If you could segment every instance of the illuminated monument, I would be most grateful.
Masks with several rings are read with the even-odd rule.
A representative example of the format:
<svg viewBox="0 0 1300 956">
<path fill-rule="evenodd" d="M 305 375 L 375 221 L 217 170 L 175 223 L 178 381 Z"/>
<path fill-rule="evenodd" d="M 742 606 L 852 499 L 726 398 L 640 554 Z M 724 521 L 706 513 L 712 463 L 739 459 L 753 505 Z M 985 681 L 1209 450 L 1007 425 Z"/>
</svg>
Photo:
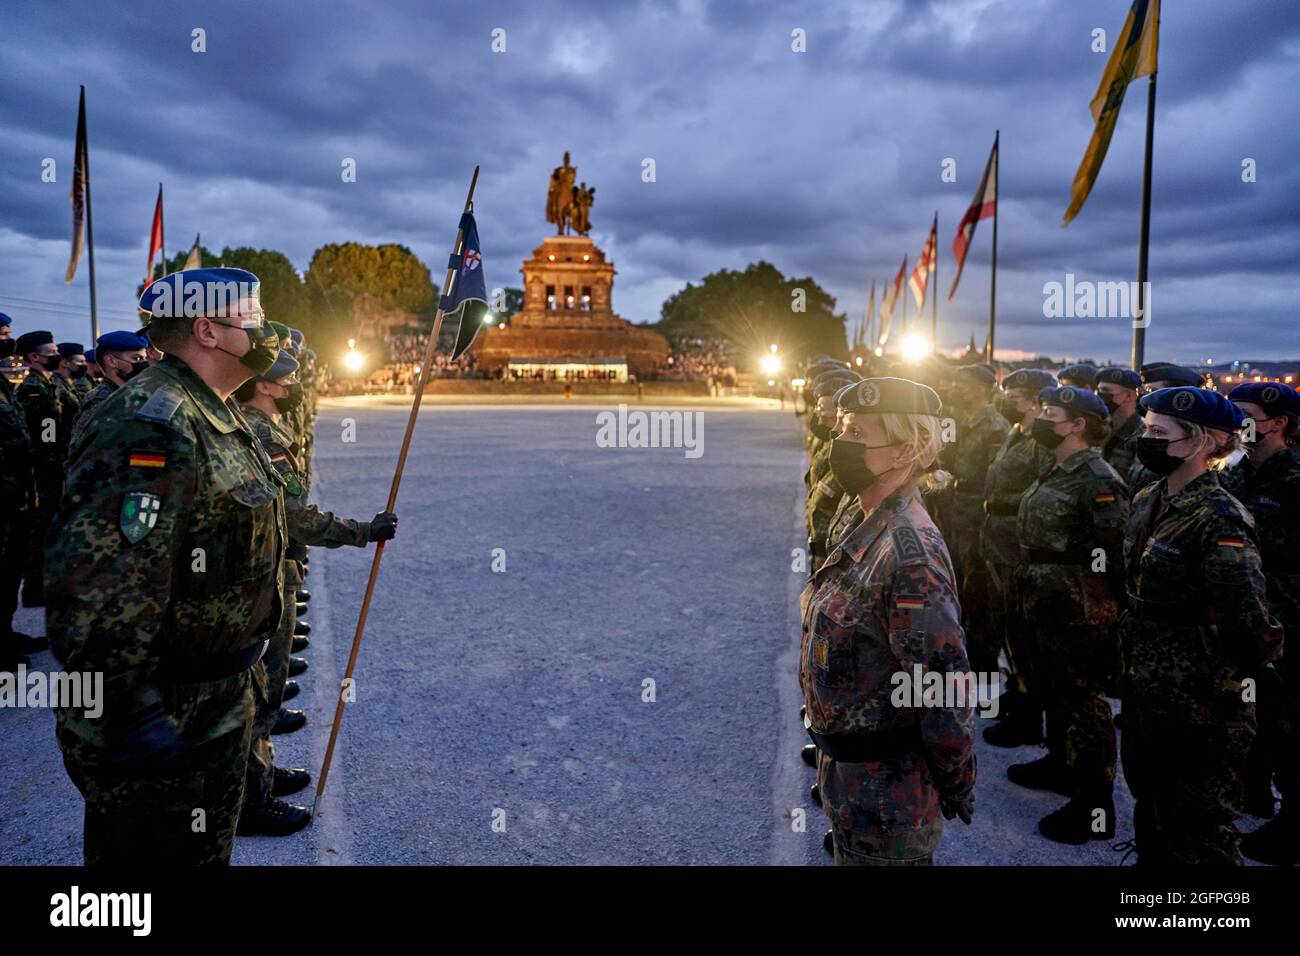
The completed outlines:
<svg viewBox="0 0 1300 956">
<path fill-rule="evenodd" d="M 634 326 L 612 312 L 611 298 L 615 267 L 587 235 L 590 228 L 589 216 L 595 190 L 582 183 L 575 186 L 576 172 L 565 153 L 564 164 L 553 171 L 547 203 L 547 221 L 556 224 L 557 235 L 546 238 L 522 264 L 524 307 L 510 318 L 506 327 L 487 328 L 470 351 L 481 365 L 494 370 L 505 367 L 507 378 L 626 381 L 630 372 L 641 379 L 663 366 L 669 351 L 667 340 L 657 333 Z"/>
</svg>

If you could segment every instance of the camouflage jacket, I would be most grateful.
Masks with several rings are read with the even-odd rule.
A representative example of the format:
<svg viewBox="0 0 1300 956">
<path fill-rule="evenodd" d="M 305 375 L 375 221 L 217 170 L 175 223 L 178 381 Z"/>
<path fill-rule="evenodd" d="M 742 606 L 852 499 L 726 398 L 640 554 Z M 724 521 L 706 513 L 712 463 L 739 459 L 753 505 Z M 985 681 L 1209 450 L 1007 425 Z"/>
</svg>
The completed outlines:
<svg viewBox="0 0 1300 956">
<path fill-rule="evenodd" d="M 862 518 L 862 508 L 860 498 L 855 495 L 851 496 L 846 494 L 842 497 L 830 524 L 830 530 L 826 540 L 828 548 L 835 546 Z"/>
<path fill-rule="evenodd" d="M 69 448 L 77 445 L 83 433 L 93 419 L 95 411 L 118 387 L 106 377 L 92 389 L 82 400 L 74 422 L 69 440 Z"/>
<path fill-rule="evenodd" d="M 340 517 L 320 509 L 309 501 L 299 464 L 291 449 L 293 438 L 284 427 L 258 408 L 249 406 L 243 408 L 244 415 L 284 482 L 286 518 L 289 537 L 293 543 L 311 546 L 337 547 L 347 545 L 366 547 L 369 542 L 369 522 Z"/>
<path fill-rule="evenodd" d="M 986 477 L 991 464 L 1001 448 L 1010 430 L 1010 426 L 999 412 L 989 404 L 957 422 L 956 440 L 945 447 L 940 459 L 942 466 L 954 475 L 955 481 L 942 496 L 950 533 L 959 532 L 977 534 L 983 522 L 983 505 Z"/>
<path fill-rule="evenodd" d="M 1142 490 L 1134 501 L 1125 534 L 1126 582 L 1131 604 L 1121 623 L 1124 695 L 1148 710 L 1161 712 L 1185 722 L 1215 724 L 1241 718 L 1250 707 L 1244 703 L 1241 680 L 1281 654 L 1283 630 L 1269 612 L 1253 519 L 1241 504 L 1224 491 L 1214 473 L 1204 473 L 1171 497 L 1164 479 Z"/>
<path fill-rule="evenodd" d="M 916 727 L 935 788 L 945 795 L 964 796 L 973 788 L 973 700 L 963 706 L 899 707 L 892 700 L 899 672 L 912 676 L 916 666 L 924 672 L 970 673 L 954 581 L 947 546 L 913 492 L 905 488 L 891 494 L 831 552 L 801 596 L 803 631 L 800 677 L 809 725 L 822 734 L 858 734 Z"/>
<path fill-rule="evenodd" d="M 32 443 L 32 458 L 37 486 L 61 480 L 69 433 L 64 427 L 65 412 L 60 387 L 55 384 L 53 376 L 47 381 L 40 373 L 29 370 L 15 394 L 26 415 L 28 432 Z M 43 439 L 47 436 L 53 437 L 50 442 Z M 48 423 L 54 423 L 51 432 Z"/>
<path fill-rule="evenodd" d="M 1027 489 L 1020 502 L 1016 528 L 1022 552 L 1019 578 L 1025 617 L 1064 626 L 1087 625 L 1110 626 L 1118 619 L 1123 589 L 1123 543 L 1129 504 L 1124 482 L 1096 448 L 1085 448 L 1051 467 Z M 1095 549 L 1103 549 L 1104 557 L 1096 555 Z"/>
<path fill-rule="evenodd" d="M 984 493 L 985 516 L 981 542 L 985 560 L 1000 565 L 1016 565 L 1021 558 L 1017 533 L 1017 518 L 1020 500 L 1026 490 L 1053 459 L 1052 454 L 1036 442 L 1016 424 L 1009 431 L 987 472 Z"/>
<path fill-rule="evenodd" d="M 1103 457 L 1122 478 L 1127 479 L 1130 469 L 1136 460 L 1136 440 L 1143 433 L 1144 427 L 1143 416 L 1139 409 L 1119 426 L 1114 426 L 1110 436 L 1101 448 Z"/>
<path fill-rule="evenodd" d="M 816 546 L 827 547 L 832 518 L 845 494 L 839 482 L 827 467 L 824 474 L 813 487 L 808 497 L 806 512 L 809 537 Z"/>
<path fill-rule="evenodd" d="M 0 374 L 0 487 L 4 493 L 7 504 L 21 510 L 31 507 L 33 494 L 32 461 L 32 446 L 29 434 L 26 415 L 16 396 L 15 388 L 6 377 Z"/>
<path fill-rule="evenodd" d="M 1290 635 L 1300 635 L 1300 554 L 1296 549 L 1300 539 L 1300 448 L 1281 449 L 1255 469 L 1247 458 L 1219 477 L 1221 484 L 1243 504 L 1253 517 L 1271 611 Z"/>
<path fill-rule="evenodd" d="M 103 714 L 94 720 L 77 710 L 59 710 L 60 736 L 70 732 L 91 746 L 108 747 L 113 730 L 159 701 L 189 743 L 199 743 L 239 727 L 253 711 L 247 679 L 182 682 L 168 678 L 169 667 L 246 651 L 270 636 L 280 621 L 282 563 L 286 537 L 279 476 L 233 402 L 223 402 L 187 364 L 169 355 L 109 396 L 71 454 L 66 493 L 49 535 L 46 554 L 47 630 L 54 653 L 69 671 L 104 673 Z"/>
<path fill-rule="evenodd" d="M 65 436 L 65 443 L 70 443 L 71 430 L 80 407 L 82 395 L 77 386 L 78 381 L 64 377 L 60 372 L 53 372 L 50 381 L 60 393 L 62 413 L 60 424 Z"/>
</svg>

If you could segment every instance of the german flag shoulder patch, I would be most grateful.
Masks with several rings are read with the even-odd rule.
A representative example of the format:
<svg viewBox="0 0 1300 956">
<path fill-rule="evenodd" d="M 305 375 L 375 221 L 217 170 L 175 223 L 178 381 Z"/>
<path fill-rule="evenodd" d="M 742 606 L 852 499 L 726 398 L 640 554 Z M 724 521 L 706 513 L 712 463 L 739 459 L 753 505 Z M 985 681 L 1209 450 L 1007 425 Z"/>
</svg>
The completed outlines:
<svg viewBox="0 0 1300 956">
<path fill-rule="evenodd" d="M 1239 549 L 1245 548 L 1245 539 L 1241 536 L 1230 536 L 1219 536 L 1216 540 L 1216 544 L 1221 547 L 1229 547 Z"/>
<path fill-rule="evenodd" d="M 925 602 L 923 597 L 915 595 L 898 595 L 895 602 L 896 607 L 902 610 L 919 610 L 925 608 Z"/>
<path fill-rule="evenodd" d="M 1094 504 L 1109 504 L 1117 501 L 1117 497 L 1116 493 L 1106 492 L 1095 495 L 1094 500 Z"/>
<path fill-rule="evenodd" d="M 132 451 L 129 458 L 129 466 L 134 467 L 160 469 L 166 467 L 166 455 L 161 453 L 148 451 Z"/>
</svg>

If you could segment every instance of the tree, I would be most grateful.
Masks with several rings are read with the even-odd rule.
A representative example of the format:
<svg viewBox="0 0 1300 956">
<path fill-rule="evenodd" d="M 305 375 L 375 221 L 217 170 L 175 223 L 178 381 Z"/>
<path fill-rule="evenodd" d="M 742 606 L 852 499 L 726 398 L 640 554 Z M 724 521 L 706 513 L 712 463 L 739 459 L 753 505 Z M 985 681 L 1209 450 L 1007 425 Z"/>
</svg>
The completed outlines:
<svg viewBox="0 0 1300 956">
<path fill-rule="evenodd" d="M 244 269 L 257 275 L 260 281 L 260 301 L 268 320 L 277 321 L 302 331 L 307 338 L 314 338 L 318 331 L 302 279 L 287 256 L 277 251 L 246 247 L 232 248 L 227 247 L 212 264 L 220 263 L 223 267 Z"/>
<path fill-rule="evenodd" d="M 304 279 L 319 338 L 327 342 L 339 342 L 354 335 L 360 313 L 378 311 L 401 311 L 427 319 L 436 299 L 428 268 L 405 246 L 394 244 L 372 246 L 349 242 L 324 245 L 314 252 Z"/>
<path fill-rule="evenodd" d="M 785 278 L 772 264 L 762 261 L 748 266 L 743 272 L 724 270 L 707 275 L 698 285 L 689 284 L 664 302 L 656 329 L 669 338 L 719 338 L 729 340 L 746 356 L 766 354 L 770 344 L 776 343 L 787 358 L 796 358 L 819 352 L 840 356 L 846 355 L 845 316 L 834 314 L 835 300 L 811 278 Z"/>
</svg>

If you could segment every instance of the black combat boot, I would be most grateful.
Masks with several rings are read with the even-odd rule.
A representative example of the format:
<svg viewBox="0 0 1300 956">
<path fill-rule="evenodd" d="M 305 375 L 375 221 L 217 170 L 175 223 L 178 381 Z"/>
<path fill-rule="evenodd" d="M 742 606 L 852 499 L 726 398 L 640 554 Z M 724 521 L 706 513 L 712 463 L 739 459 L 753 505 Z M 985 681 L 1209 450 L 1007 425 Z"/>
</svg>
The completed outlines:
<svg viewBox="0 0 1300 956">
<path fill-rule="evenodd" d="M 305 658 L 299 657 L 291 657 L 288 667 L 288 677 L 296 677 L 308 670 L 309 664 Z"/>
<path fill-rule="evenodd" d="M 297 602 L 304 603 L 309 602 L 311 598 L 311 592 L 304 588 L 297 590 L 295 595 Z"/>
<path fill-rule="evenodd" d="M 999 721 L 993 726 L 983 729 L 983 739 L 992 746 L 1011 748 L 1027 745 L 1037 745 L 1043 742 L 1041 712 L 1025 707 Z"/>
<path fill-rule="evenodd" d="M 303 602 L 296 602 L 295 607 L 295 614 L 299 617 L 305 616 L 309 611 L 309 607 L 307 603 Z"/>
<path fill-rule="evenodd" d="M 293 636 L 291 644 L 291 653 L 296 654 L 301 652 L 311 645 L 308 638 L 304 636 Z"/>
<path fill-rule="evenodd" d="M 1274 818 L 1253 832 L 1243 836 L 1240 842 L 1240 849 L 1245 856 L 1260 863 L 1276 866 L 1300 866 L 1300 828 L 1288 801 L 1284 801 L 1281 809 Z"/>
<path fill-rule="evenodd" d="M 286 680 L 282 697 L 282 701 L 287 701 L 297 696 L 300 692 L 300 687 L 295 680 Z"/>
<path fill-rule="evenodd" d="M 284 836 L 299 831 L 310 823 L 311 815 L 307 807 L 291 804 L 274 798 L 265 804 L 244 807 L 240 815 L 237 831 L 240 836 L 255 835 Z"/>
<path fill-rule="evenodd" d="M 1054 842 L 1081 846 L 1092 840 L 1113 840 L 1115 833 L 1115 815 L 1111 784 L 1103 785 L 1098 785 L 1080 788 L 1081 795 L 1073 798 L 1064 806 L 1040 820 L 1038 825 L 1041 835 Z"/>
<path fill-rule="evenodd" d="M 1067 771 L 1063 762 L 1050 753 L 1030 763 L 1016 764 L 1008 767 L 1007 775 L 1010 780 L 1020 786 L 1037 790 L 1051 790 L 1067 797 L 1072 796 L 1072 789 Z"/>
<path fill-rule="evenodd" d="M 815 768 L 817 765 L 817 749 L 816 745 L 811 743 L 803 746 L 801 753 L 801 758 L 806 765 Z"/>
<path fill-rule="evenodd" d="M 833 830 L 828 828 L 824 835 L 823 843 L 823 847 L 828 855 L 834 856 L 834 849 Z"/>
<path fill-rule="evenodd" d="M 809 793 L 810 799 L 813 804 L 818 807 L 822 806 L 821 797 L 819 787 L 816 783 L 811 785 Z"/>
<path fill-rule="evenodd" d="M 306 717 L 304 711 L 281 708 L 278 713 L 276 721 L 270 732 L 273 735 L 280 735 L 294 732 L 302 728 L 306 722 Z"/>
<path fill-rule="evenodd" d="M 309 622 L 299 620 L 295 622 L 294 634 L 297 636 L 308 636 L 311 632 L 311 626 Z"/>
<path fill-rule="evenodd" d="M 48 648 L 49 644 L 48 637 L 34 637 L 12 630 L 7 636 L 0 636 L 0 645 L 6 645 L 9 652 L 18 656 L 24 656 L 40 652 Z"/>
<path fill-rule="evenodd" d="M 304 768 L 287 769 L 273 766 L 273 780 L 271 794 L 276 797 L 288 795 L 300 791 L 309 785 L 311 781 L 311 773 Z"/>
</svg>

